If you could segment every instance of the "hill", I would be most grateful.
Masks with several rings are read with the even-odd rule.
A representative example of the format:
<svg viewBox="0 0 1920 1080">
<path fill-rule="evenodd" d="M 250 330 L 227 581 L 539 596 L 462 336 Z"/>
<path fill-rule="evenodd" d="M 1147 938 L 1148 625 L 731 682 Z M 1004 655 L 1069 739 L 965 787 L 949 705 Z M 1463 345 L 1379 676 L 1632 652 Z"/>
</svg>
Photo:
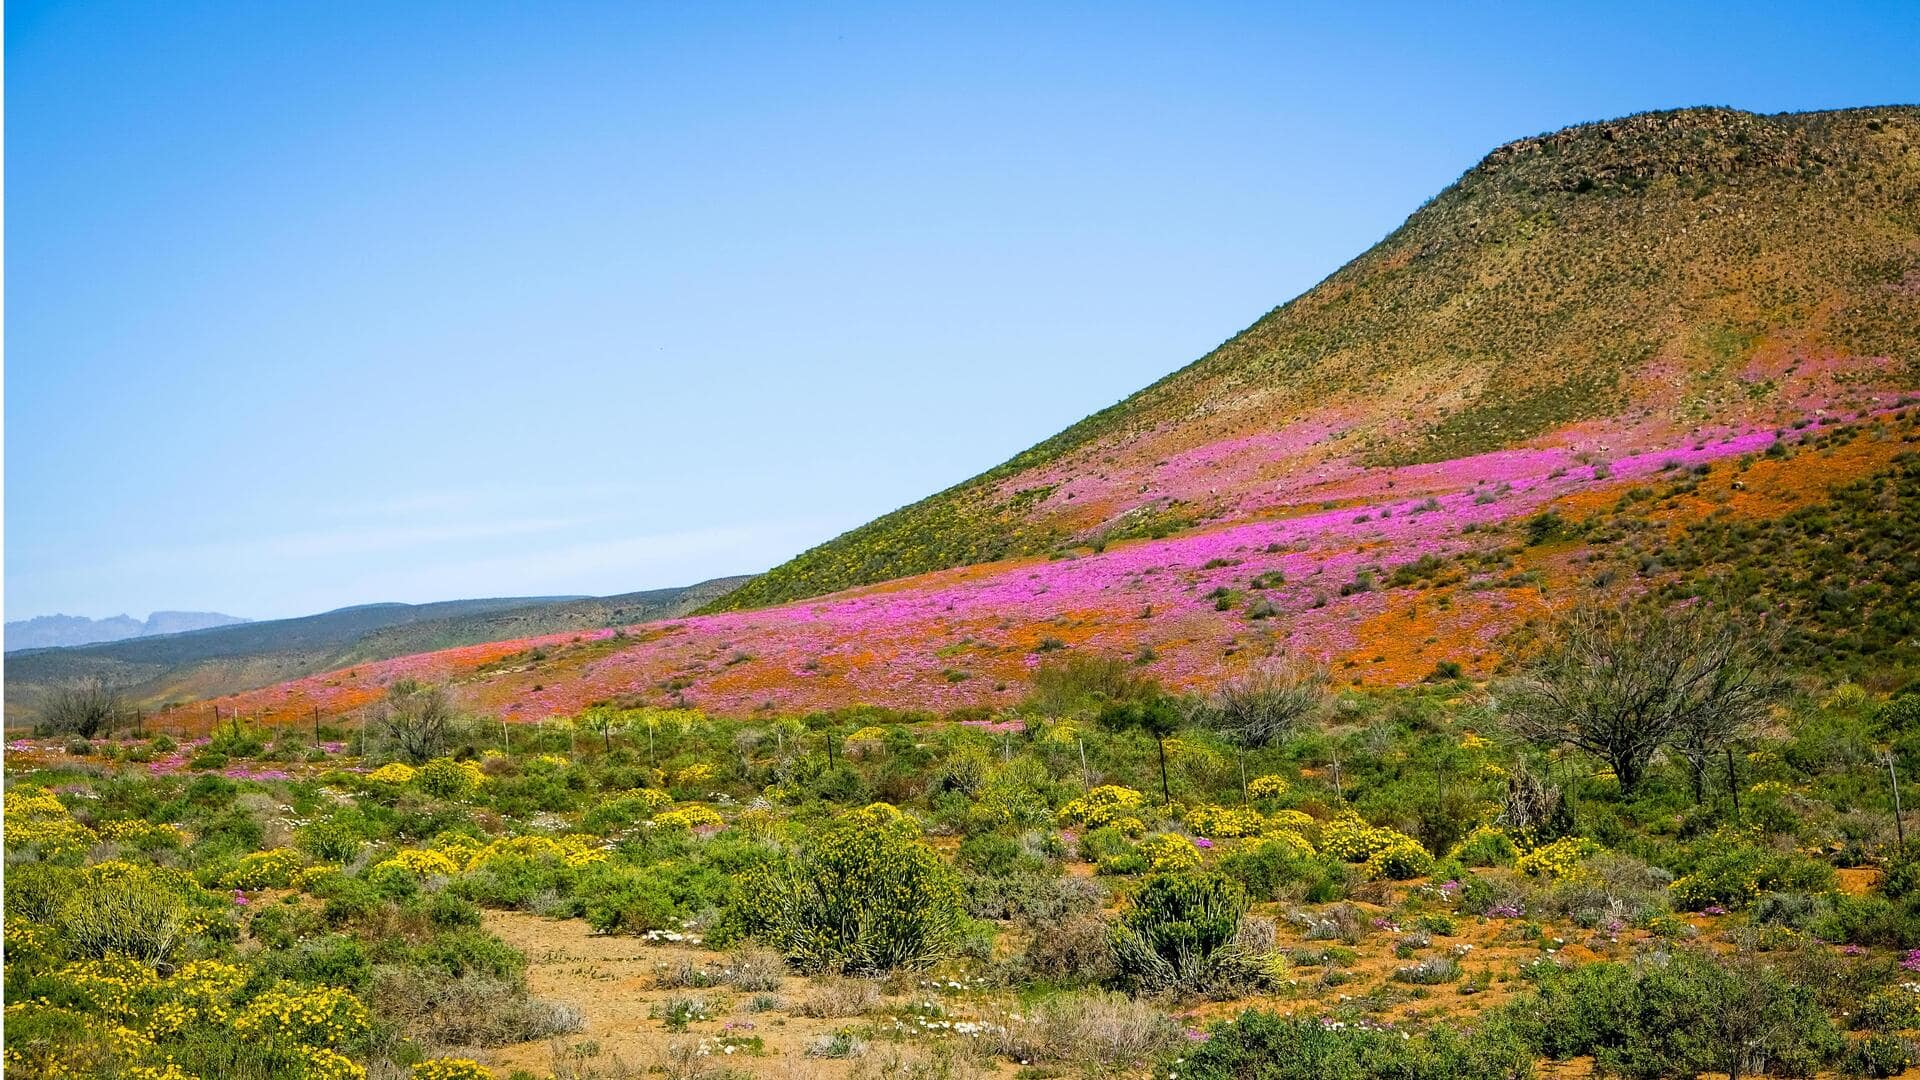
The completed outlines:
<svg viewBox="0 0 1920 1080">
<path fill-rule="evenodd" d="M 79 616 L 56 614 L 6 622 L 5 631 L 6 651 L 73 646 L 246 623 L 250 620 L 213 612 L 155 611 L 144 621 L 123 614 L 100 620 Z"/>
<path fill-rule="evenodd" d="M 1311 290 L 1272 311 L 1198 361 L 974 478 L 836 538 L 763 575 L 714 606 L 715 611 L 762 606 L 933 570 L 1248 517 L 1317 501 L 1321 490 L 1367 468 L 1435 462 L 1523 445 L 1558 434 L 1586 445 L 1643 445 L 1702 425 L 1779 423 L 1822 401 L 1914 386 L 1920 311 L 1915 206 L 1920 204 L 1920 109 L 1879 108 L 1765 117 L 1721 108 L 1649 113 L 1520 140 L 1498 148 L 1384 239 Z"/>
<path fill-rule="evenodd" d="M 732 713 L 873 704 L 941 710 L 1006 706 L 1019 698 L 1033 669 L 1072 649 L 1124 655 L 1169 686 L 1204 688 L 1257 656 L 1300 652 L 1328 663 L 1343 682 L 1396 686 L 1457 672 L 1484 678 L 1513 653 L 1495 644 L 1566 604 L 1632 591 L 1734 590 L 1750 606 L 1794 621 L 1797 658 L 1888 688 L 1919 673 L 1916 581 L 1889 568 L 1920 564 L 1920 538 L 1911 529 L 1920 352 L 1920 108 L 1884 108 L 1766 117 L 1713 108 L 1646 114 L 1518 141 L 1497 150 L 1368 252 L 1194 364 L 974 479 L 857 529 L 735 590 L 697 616 L 584 634 L 548 635 L 355 666 L 229 699 L 227 705 L 265 718 L 358 708 L 403 674 L 448 681 L 471 708 L 534 720 L 604 701 L 686 704 Z M 1845 544 L 1822 547 L 1844 522 Z"/>
<path fill-rule="evenodd" d="M 5 691 L 8 717 L 13 722 L 31 718 L 34 707 L 51 687 L 72 679 L 100 676 L 122 689 L 131 701 L 149 707 L 234 693 L 348 665 L 509 638 L 589 629 L 680 614 L 737 586 L 743 578 L 721 578 L 688 587 L 652 590 L 599 598 L 534 597 L 461 600 L 416 605 L 393 603 L 354 606 L 316 615 L 73 648 L 8 653 Z"/>
</svg>

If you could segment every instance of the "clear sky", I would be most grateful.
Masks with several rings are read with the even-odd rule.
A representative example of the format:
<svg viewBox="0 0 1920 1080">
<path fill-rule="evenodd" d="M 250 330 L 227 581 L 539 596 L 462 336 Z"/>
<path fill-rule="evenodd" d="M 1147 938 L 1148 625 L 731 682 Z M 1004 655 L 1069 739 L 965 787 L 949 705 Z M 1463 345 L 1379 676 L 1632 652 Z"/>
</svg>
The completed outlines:
<svg viewBox="0 0 1920 1080">
<path fill-rule="evenodd" d="M 1499 142 L 1586 120 L 1693 103 L 1776 111 L 1920 101 L 1920 3 L 1486 5 L 1235 5 L 446 3 L 12 3 L 6 5 L 5 617 L 189 608 L 268 618 L 372 601 L 626 591 L 757 569 L 989 466 L 1199 355 L 1364 249 Z"/>
</svg>

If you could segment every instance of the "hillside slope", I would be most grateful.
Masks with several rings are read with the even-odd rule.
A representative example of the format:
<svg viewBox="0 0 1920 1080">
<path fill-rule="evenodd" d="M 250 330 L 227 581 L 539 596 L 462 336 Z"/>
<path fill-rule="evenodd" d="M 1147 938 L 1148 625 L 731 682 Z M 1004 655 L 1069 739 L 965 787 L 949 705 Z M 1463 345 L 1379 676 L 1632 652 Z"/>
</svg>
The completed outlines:
<svg viewBox="0 0 1920 1080">
<path fill-rule="evenodd" d="M 7 653 L 6 704 L 9 722 L 28 721 L 48 690 L 68 680 L 101 676 L 122 689 L 132 702 L 151 707 L 238 692 L 352 664 L 532 635 L 591 629 L 682 614 L 738 586 L 745 578 L 731 576 L 694 585 L 596 598 L 523 597 L 464 600 L 414 605 L 395 603 L 363 605 L 300 618 L 274 620 L 81 647 Z"/>
<path fill-rule="evenodd" d="M 1345 683 L 1402 684 L 1451 673 L 1489 676 L 1512 650 L 1501 639 L 1571 603 L 1639 591 L 1731 590 L 1756 611 L 1791 620 L 1797 657 L 1880 687 L 1920 676 L 1920 594 L 1907 567 L 1920 565 L 1920 536 L 1912 532 L 1920 391 L 1920 109 L 1888 108 L 1770 118 L 1714 109 L 1648 114 L 1503 146 L 1366 254 L 1200 361 L 980 477 L 860 528 L 746 585 L 695 617 L 446 650 L 331 671 L 225 700 L 222 705 L 269 720 L 358 709 L 401 676 L 446 681 L 469 708 L 524 720 L 567 714 L 598 702 L 683 704 L 732 713 L 873 704 L 939 710 L 1000 707 L 1018 700 L 1034 667 L 1077 649 L 1126 656 L 1167 685 L 1202 689 L 1259 657 L 1288 652 L 1324 660 Z"/>
<path fill-rule="evenodd" d="M 1561 432 L 1592 445 L 1669 436 L 1698 425 L 1777 423 L 1817 403 L 1913 386 L 1920 329 L 1920 109 L 1879 108 L 1764 117 L 1720 108 L 1650 113 L 1517 141 L 1498 148 L 1379 243 L 1308 292 L 1271 312 L 1199 361 L 974 478 L 812 549 L 727 596 L 714 610 L 762 606 L 932 570 L 1249 516 L 1317 500 L 1319 487 L 1362 467 L 1431 462 L 1498 450 Z"/>
</svg>

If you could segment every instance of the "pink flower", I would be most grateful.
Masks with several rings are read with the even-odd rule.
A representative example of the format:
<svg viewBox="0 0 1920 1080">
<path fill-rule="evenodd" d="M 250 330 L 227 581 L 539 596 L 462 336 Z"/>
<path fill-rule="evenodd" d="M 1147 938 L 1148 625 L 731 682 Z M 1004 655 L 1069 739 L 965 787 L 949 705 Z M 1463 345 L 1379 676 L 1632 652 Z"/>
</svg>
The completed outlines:
<svg viewBox="0 0 1920 1080">
<path fill-rule="evenodd" d="M 233 894 L 233 904 L 240 906 L 246 906 L 250 902 L 242 890 L 236 889 Z"/>
<path fill-rule="evenodd" d="M 1915 949 L 1907 952 L 1900 962 L 1900 967 L 1909 972 L 1920 972 L 1920 949 Z"/>
<path fill-rule="evenodd" d="M 1198 848 L 1203 849 L 1211 849 L 1214 845 L 1210 839 L 1202 837 L 1195 837 L 1192 842 Z"/>
</svg>

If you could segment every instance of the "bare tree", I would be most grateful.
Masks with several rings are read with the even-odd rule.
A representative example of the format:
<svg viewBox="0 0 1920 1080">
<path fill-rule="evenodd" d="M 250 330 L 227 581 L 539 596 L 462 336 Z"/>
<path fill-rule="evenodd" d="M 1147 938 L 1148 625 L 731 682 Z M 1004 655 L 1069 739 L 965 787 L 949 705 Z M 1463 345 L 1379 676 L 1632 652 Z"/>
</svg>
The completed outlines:
<svg viewBox="0 0 1920 1080">
<path fill-rule="evenodd" d="M 1779 638 L 1771 630 L 1745 627 L 1727 620 L 1706 627 L 1700 643 L 1704 649 L 1698 660 L 1712 667 L 1710 682 L 1697 694 L 1696 706 L 1681 716 L 1668 746 L 1687 763 L 1695 804 L 1704 802 L 1706 772 L 1719 754 L 1750 733 L 1766 718 L 1770 708 L 1785 692 L 1789 684 L 1777 665 L 1770 662 Z"/>
<path fill-rule="evenodd" d="M 91 678 L 75 680 L 58 686 L 51 692 L 43 712 L 43 723 L 53 733 L 77 735 L 89 739 L 115 729 L 127 713 L 126 706 L 119 693 L 109 685 L 104 677 L 96 676 Z"/>
<path fill-rule="evenodd" d="M 1203 724 L 1249 750 L 1288 738 L 1303 725 L 1316 719 L 1325 707 L 1328 677 L 1324 667 L 1293 658 L 1273 658 L 1261 661 L 1225 681 L 1206 704 L 1201 717 Z"/>
<path fill-rule="evenodd" d="M 1635 790 L 1658 749 L 1671 745 L 1691 763 L 1699 751 L 1701 763 L 1760 715 L 1781 689 L 1768 672 L 1766 639 L 1699 603 L 1670 611 L 1648 605 L 1575 611 L 1554 626 L 1545 650 L 1516 678 L 1495 690 L 1495 706 L 1510 730 L 1542 746 L 1568 745 L 1593 753 L 1610 763 L 1624 794 Z"/>
<path fill-rule="evenodd" d="M 374 705 L 368 715 L 368 725 L 387 739 L 402 754 L 416 764 L 441 755 L 451 748 L 459 733 L 459 720 L 443 687 L 424 685 L 413 679 L 401 679 L 389 686 L 386 697 Z"/>
</svg>

